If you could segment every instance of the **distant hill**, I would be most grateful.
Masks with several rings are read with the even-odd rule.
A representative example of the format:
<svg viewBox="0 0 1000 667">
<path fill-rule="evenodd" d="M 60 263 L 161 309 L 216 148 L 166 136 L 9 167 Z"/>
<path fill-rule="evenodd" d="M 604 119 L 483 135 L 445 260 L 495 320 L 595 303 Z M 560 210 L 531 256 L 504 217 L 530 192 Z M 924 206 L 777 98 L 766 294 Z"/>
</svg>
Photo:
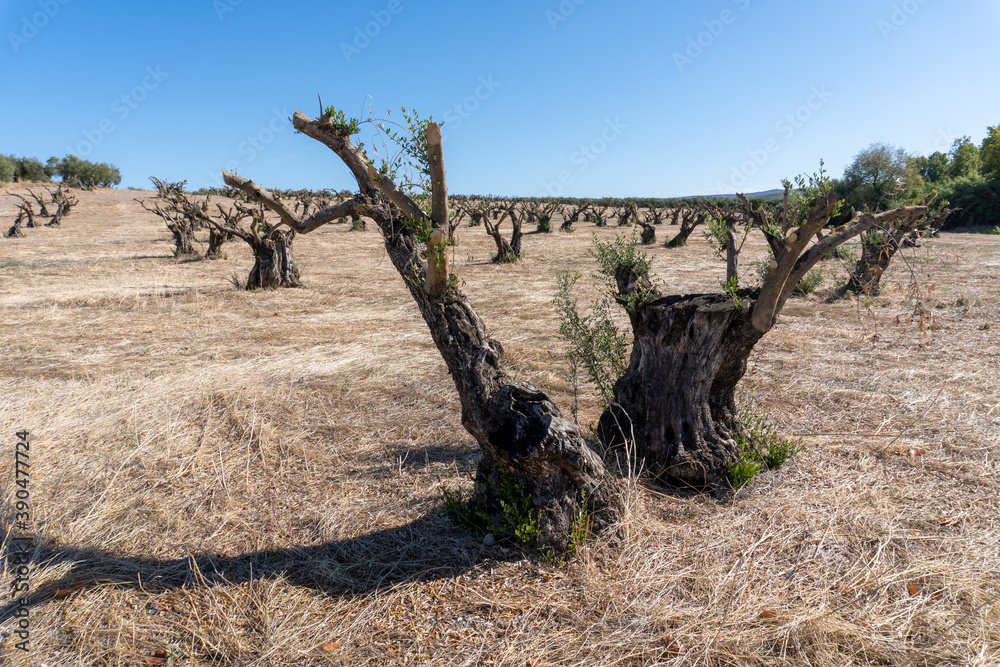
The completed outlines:
<svg viewBox="0 0 1000 667">
<path fill-rule="evenodd" d="M 784 195 L 784 188 L 770 190 L 750 193 L 745 193 L 748 199 L 782 199 Z M 719 194 L 707 195 L 689 196 L 683 198 L 715 198 L 732 199 L 736 197 L 736 193 L 731 194 Z"/>
</svg>

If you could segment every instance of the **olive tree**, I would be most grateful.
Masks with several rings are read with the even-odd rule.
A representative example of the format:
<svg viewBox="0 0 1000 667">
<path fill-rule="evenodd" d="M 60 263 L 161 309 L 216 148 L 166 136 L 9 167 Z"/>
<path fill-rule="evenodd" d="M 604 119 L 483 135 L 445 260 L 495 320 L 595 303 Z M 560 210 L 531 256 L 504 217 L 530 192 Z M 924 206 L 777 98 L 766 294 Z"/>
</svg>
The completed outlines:
<svg viewBox="0 0 1000 667">
<path fill-rule="evenodd" d="M 817 236 L 841 206 L 828 181 L 820 175 L 805 190 L 794 193 L 787 183 L 784 204 L 775 210 L 753 205 L 741 195 L 741 203 L 748 230 L 760 230 L 774 255 L 770 270 L 760 287 L 738 289 L 737 280 L 726 280 L 723 292 L 703 294 L 667 294 L 651 280 L 649 261 L 631 245 L 620 242 L 598 246 L 597 255 L 617 299 L 629 315 L 634 341 L 628 367 L 615 385 L 613 400 L 600 419 L 599 432 L 610 447 L 632 442 L 647 471 L 663 483 L 701 488 L 728 489 L 729 466 L 739 455 L 737 440 L 747 435 L 735 399 L 735 388 L 747 370 L 747 361 L 756 343 L 774 327 L 785 303 L 805 274 L 826 254 L 844 242 L 878 225 L 918 218 L 929 212 L 926 206 L 905 207 L 886 212 L 859 214 L 818 240 Z M 734 267 L 741 244 L 726 242 L 727 266 Z"/>
<path fill-rule="evenodd" d="M 570 542 L 581 513 L 588 515 L 591 529 L 600 530 L 616 524 L 623 507 L 619 484 L 606 468 L 600 456 L 589 448 L 578 427 L 565 417 L 545 393 L 526 381 L 516 381 L 506 365 L 502 344 L 490 336 L 484 322 L 449 271 L 447 247 L 450 243 L 447 189 L 440 129 L 434 122 L 417 121 L 401 140 L 402 152 L 419 171 L 424 197 L 403 186 L 397 163 L 374 165 L 351 137 L 359 131 L 359 122 L 328 106 L 317 120 L 297 111 L 291 119 L 296 130 L 330 148 L 351 172 L 359 189 L 351 199 L 305 216 L 298 215 L 270 192 L 245 177 L 223 172 L 225 183 L 239 188 L 280 217 L 281 223 L 302 235 L 348 215 L 362 215 L 374 221 L 382 234 L 385 250 L 418 308 L 449 371 L 461 401 L 461 422 L 483 450 L 476 474 L 474 501 L 479 511 L 498 518 L 504 514 L 503 490 L 513 480 L 531 501 L 537 526 L 537 545 L 561 552 Z"/>
</svg>

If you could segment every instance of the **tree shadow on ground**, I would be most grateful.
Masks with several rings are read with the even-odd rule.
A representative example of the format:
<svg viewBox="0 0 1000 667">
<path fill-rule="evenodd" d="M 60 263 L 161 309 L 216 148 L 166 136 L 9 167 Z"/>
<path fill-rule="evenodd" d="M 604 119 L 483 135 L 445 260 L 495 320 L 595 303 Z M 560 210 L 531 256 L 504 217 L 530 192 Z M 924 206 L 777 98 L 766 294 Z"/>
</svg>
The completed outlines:
<svg viewBox="0 0 1000 667">
<path fill-rule="evenodd" d="M 521 550 L 497 545 L 485 547 L 481 537 L 451 525 L 438 509 L 404 525 L 316 546 L 283 548 L 250 552 L 232 556 L 204 553 L 169 559 L 144 558 L 97 550 L 34 545 L 31 579 L 44 579 L 46 570 L 69 567 L 62 576 L 33 590 L 27 599 L 29 608 L 73 592 L 99 586 L 115 586 L 139 589 L 147 593 L 157 593 L 187 585 L 202 586 L 230 585 L 283 577 L 292 585 L 310 588 L 335 597 L 356 597 L 410 583 L 454 577 L 487 562 L 517 561 L 525 557 Z M 20 608 L 15 601 L 0 608 L 0 623 L 15 615 Z M 7 546 L 3 554 L 11 570 L 15 561 Z M 2 526 L 8 536 L 10 526 Z"/>
</svg>

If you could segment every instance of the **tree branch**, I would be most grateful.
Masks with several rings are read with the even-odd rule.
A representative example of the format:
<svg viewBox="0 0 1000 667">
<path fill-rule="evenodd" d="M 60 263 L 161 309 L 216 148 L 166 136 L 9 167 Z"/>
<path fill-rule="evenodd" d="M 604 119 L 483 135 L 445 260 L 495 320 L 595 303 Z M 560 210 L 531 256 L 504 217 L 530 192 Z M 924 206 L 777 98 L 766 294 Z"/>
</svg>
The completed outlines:
<svg viewBox="0 0 1000 667">
<path fill-rule="evenodd" d="M 226 184 L 237 188 L 246 193 L 271 210 L 279 215 L 282 223 L 299 233 L 308 233 L 335 220 L 352 215 L 370 215 L 370 208 L 353 198 L 342 203 L 322 209 L 305 218 L 295 214 L 279 199 L 272 193 L 249 179 L 224 171 L 223 178 Z"/>
</svg>

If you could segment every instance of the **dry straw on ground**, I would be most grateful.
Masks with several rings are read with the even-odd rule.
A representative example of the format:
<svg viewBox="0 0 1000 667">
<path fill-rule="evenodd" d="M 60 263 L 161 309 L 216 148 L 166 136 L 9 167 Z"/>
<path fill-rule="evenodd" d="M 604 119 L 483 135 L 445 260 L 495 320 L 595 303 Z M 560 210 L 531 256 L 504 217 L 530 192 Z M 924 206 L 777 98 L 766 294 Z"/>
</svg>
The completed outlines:
<svg viewBox="0 0 1000 667">
<path fill-rule="evenodd" d="M 828 264 L 826 281 L 816 294 L 790 302 L 778 327 L 759 344 L 744 385 L 784 432 L 801 437 L 808 448 L 781 471 L 764 475 L 729 502 L 634 489 L 622 544 L 591 543 L 570 563 L 556 568 L 447 524 L 438 487 L 466 485 L 476 445 L 460 426 L 455 390 L 403 285 L 384 256 L 377 233 L 331 226 L 294 242 L 305 288 L 253 294 L 234 289 L 228 276 L 245 276 L 252 262 L 244 244 L 229 243 L 226 261 L 178 262 L 163 226 L 119 190 L 79 194 L 81 203 L 59 228 L 28 229 L 24 239 L 0 239 L 0 456 L 5 503 L 11 499 L 14 431 L 31 429 L 33 510 L 40 545 L 32 575 L 31 656 L 15 651 L 9 634 L 0 639 L 0 662 L 11 665 L 574 665 L 997 665 L 1000 660 L 1000 365 L 1000 237 L 946 234 L 898 262 L 882 298 L 826 303 L 839 270 Z M 593 225 L 578 222 L 575 234 L 529 235 L 521 265 L 491 265 L 492 243 L 480 228 L 463 229 L 453 259 L 464 286 L 523 377 L 550 391 L 567 412 L 572 399 L 552 298 L 557 268 L 594 271 L 588 252 Z M 724 268 L 699 237 L 683 249 L 650 248 L 656 273 L 674 292 L 715 291 Z M 598 417 L 598 402 L 584 396 L 579 421 L 588 425 Z M 0 197 L 0 222 L 12 217 L 8 198 Z M 5 565 L 0 585 L 6 591 L 13 577 Z"/>
</svg>

